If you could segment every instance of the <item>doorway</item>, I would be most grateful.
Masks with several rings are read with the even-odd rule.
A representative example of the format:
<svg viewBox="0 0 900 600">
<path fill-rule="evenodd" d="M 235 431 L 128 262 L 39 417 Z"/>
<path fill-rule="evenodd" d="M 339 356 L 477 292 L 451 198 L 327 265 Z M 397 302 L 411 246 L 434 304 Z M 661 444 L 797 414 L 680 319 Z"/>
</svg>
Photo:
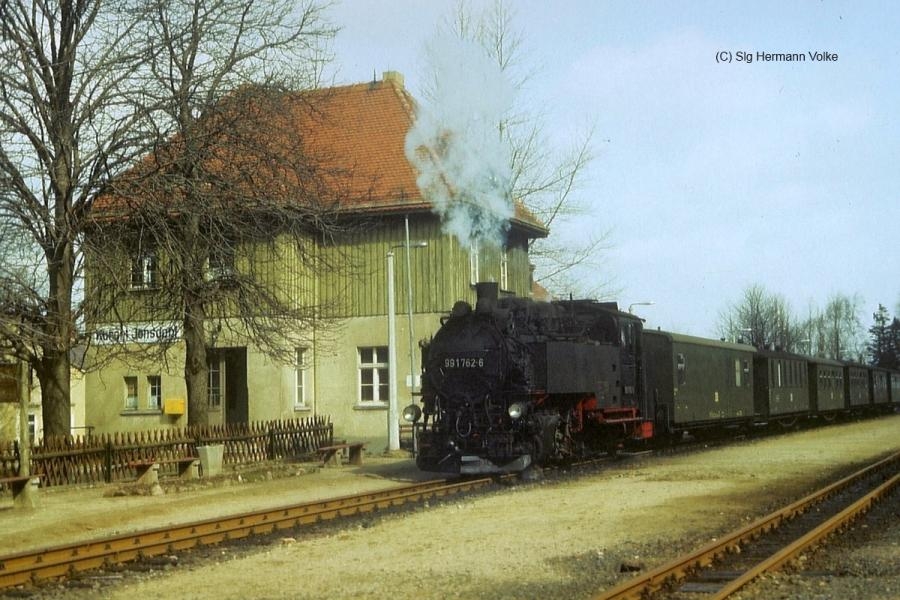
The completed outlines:
<svg viewBox="0 0 900 600">
<path fill-rule="evenodd" d="M 246 347 L 234 347 L 232 348 L 212 348 L 207 350 L 208 359 L 210 370 L 210 389 L 217 387 L 222 398 L 224 411 L 224 424 L 249 423 L 249 404 L 247 384 L 247 354 Z"/>
</svg>

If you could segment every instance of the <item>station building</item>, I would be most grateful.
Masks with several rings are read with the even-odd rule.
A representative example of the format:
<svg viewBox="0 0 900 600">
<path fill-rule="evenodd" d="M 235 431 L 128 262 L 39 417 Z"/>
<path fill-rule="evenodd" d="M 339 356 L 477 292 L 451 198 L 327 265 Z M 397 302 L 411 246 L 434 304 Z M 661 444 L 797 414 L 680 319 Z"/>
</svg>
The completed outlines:
<svg viewBox="0 0 900 600">
<path fill-rule="evenodd" d="M 528 298 L 533 288 L 529 249 L 532 240 L 547 236 L 548 230 L 524 208 L 517 206 L 502 247 L 467 248 L 445 231 L 430 201 L 418 189 L 415 170 L 405 156 L 405 139 L 414 121 L 415 102 L 403 86 L 402 75 L 388 71 L 380 81 L 330 88 L 317 109 L 323 117 L 310 124 L 307 138 L 335 162 L 334 168 L 354 169 L 353 185 L 343 211 L 368 220 L 370 225 L 318 249 L 346 261 L 346 270 L 310 274 L 308 280 L 296 282 L 296 296 L 335 307 L 334 320 L 326 329 L 305 331 L 308 342 L 295 349 L 293 362 L 286 364 L 272 358 L 245 338 L 224 332 L 208 344 L 210 422 L 223 424 L 329 415 L 334 423 L 335 437 L 369 442 L 370 451 L 386 447 L 388 404 L 388 253 L 393 254 L 396 325 L 396 371 L 399 409 L 412 401 L 420 369 L 418 341 L 431 336 L 457 299 L 475 300 L 474 284 L 479 281 L 497 281 L 502 293 Z M 101 323 L 93 324 L 92 348 L 99 349 L 112 337 L 124 335 L 136 345 L 171 342 L 164 360 L 117 359 L 85 375 L 85 424 L 96 432 L 157 429 L 186 426 L 186 388 L 183 376 L 184 348 L 178 323 L 125 323 L 124 330 L 112 332 Z M 147 293 L 146 280 L 134 293 Z"/>
</svg>

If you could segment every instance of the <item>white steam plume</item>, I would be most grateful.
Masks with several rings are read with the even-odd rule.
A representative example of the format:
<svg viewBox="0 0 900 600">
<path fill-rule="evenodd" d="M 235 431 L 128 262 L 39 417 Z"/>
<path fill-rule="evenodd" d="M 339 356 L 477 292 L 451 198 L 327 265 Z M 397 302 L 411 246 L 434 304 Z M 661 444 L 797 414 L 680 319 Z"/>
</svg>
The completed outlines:
<svg viewBox="0 0 900 600">
<path fill-rule="evenodd" d="M 453 234 L 466 248 L 485 243 L 501 246 L 514 210 L 511 194 L 510 150 L 500 134 L 500 125 L 512 105 L 514 90 L 504 77 L 500 67 L 491 62 L 477 45 L 446 37 L 435 40 L 427 49 L 435 78 L 433 92 L 419 108 L 416 121 L 406 138 L 406 156 L 418 170 L 417 184 L 423 195 L 434 204 L 434 209 L 441 217 L 445 232 Z"/>
</svg>

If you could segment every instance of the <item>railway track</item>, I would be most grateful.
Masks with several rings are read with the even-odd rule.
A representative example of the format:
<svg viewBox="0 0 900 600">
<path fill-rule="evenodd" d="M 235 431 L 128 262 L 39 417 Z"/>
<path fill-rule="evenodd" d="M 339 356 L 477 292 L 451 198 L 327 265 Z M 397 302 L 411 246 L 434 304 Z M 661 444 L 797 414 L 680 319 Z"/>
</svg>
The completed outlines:
<svg viewBox="0 0 900 600">
<path fill-rule="evenodd" d="M 59 546 L 0 557 L 0 593 L 12 587 L 73 576 L 82 572 L 180 551 L 313 524 L 338 518 L 352 516 L 485 488 L 495 483 L 493 477 L 458 481 L 436 480 L 378 491 L 250 512 Z"/>
<path fill-rule="evenodd" d="M 900 483 L 900 453 L 896 453 L 722 538 L 671 562 L 625 582 L 597 596 L 594 600 L 614 600 L 660 596 L 664 593 L 666 598 L 687 598 L 726 599 L 764 572 L 775 570 L 791 562 L 806 550 L 819 544 L 830 534 L 838 532 L 850 522 L 868 510 L 873 504 L 893 491 Z"/>
</svg>

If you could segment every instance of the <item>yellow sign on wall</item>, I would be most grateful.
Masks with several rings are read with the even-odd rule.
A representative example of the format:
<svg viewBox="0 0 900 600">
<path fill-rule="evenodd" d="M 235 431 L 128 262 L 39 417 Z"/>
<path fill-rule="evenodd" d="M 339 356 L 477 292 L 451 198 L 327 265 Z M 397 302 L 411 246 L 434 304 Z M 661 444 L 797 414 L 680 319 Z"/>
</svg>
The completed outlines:
<svg viewBox="0 0 900 600">
<path fill-rule="evenodd" d="M 185 400 L 182 398 L 167 398 L 164 402 L 164 413 L 168 415 L 181 415 L 185 414 Z"/>
</svg>

